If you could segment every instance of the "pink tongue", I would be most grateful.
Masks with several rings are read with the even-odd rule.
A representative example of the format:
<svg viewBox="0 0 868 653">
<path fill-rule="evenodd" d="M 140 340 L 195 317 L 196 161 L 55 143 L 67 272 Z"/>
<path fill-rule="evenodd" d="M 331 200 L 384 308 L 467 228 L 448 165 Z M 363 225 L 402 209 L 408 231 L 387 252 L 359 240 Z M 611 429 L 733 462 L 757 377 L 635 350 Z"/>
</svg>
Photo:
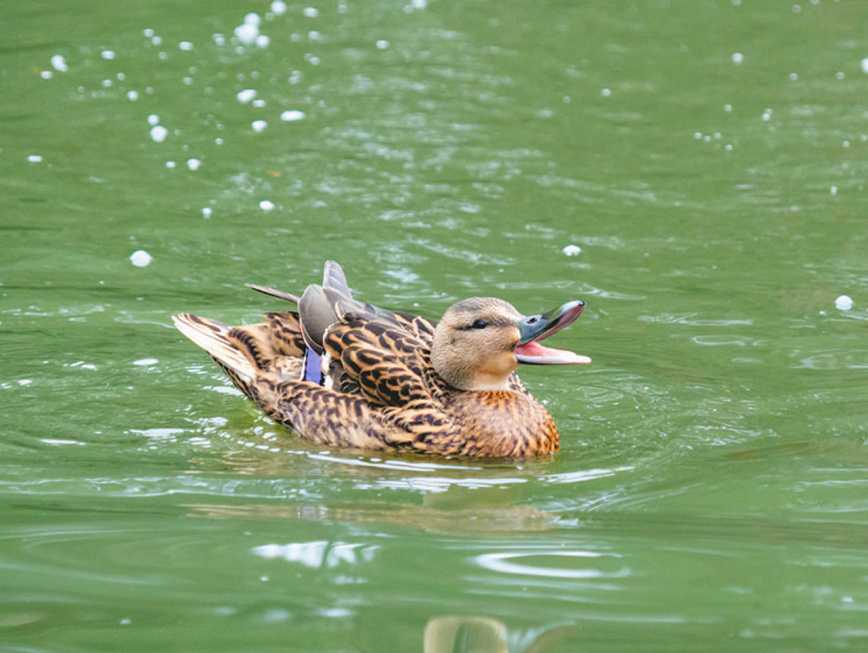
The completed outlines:
<svg viewBox="0 0 868 653">
<path fill-rule="evenodd" d="M 518 345 L 515 349 L 515 354 L 516 358 L 520 363 L 531 364 L 549 365 L 562 364 L 586 364 L 592 362 L 589 357 L 573 353 L 573 352 L 546 347 L 535 341 L 522 345 Z"/>
</svg>

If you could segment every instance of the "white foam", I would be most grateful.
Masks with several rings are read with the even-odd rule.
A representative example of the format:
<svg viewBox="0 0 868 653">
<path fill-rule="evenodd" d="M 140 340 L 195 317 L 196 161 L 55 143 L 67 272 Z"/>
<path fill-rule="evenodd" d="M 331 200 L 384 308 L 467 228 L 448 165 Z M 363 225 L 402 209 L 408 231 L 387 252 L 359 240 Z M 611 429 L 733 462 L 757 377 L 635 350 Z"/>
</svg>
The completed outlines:
<svg viewBox="0 0 868 653">
<path fill-rule="evenodd" d="M 44 70 L 40 72 L 40 77 L 43 79 L 51 79 L 53 76 L 53 72 L 49 70 Z"/>
<path fill-rule="evenodd" d="M 116 55 L 114 51 L 106 49 L 101 52 L 101 57 L 106 60 L 111 60 L 115 59 Z"/>
<path fill-rule="evenodd" d="M 212 208 L 208 207 L 203 207 L 201 211 L 202 213 L 203 218 L 208 219 L 212 216 Z"/>
<path fill-rule="evenodd" d="M 259 34 L 255 40 L 255 44 L 260 48 L 266 48 L 270 43 L 270 37 L 263 34 Z"/>
<path fill-rule="evenodd" d="M 252 25 L 258 27 L 261 23 L 261 17 L 255 12 L 250 12 L 244 16 L 244 24 Z"/>
<path fill-rule="evenodd" d="M 191 51 L 195 48 L 194 47 L 193 43 L 188 41 L 181 41 L 179 44 L 179 49 L 183 51 Z"/>
<path fill-rule="evenodd" d="M 149 124 L 153 126 L 154 126 L 159 124 L 159 116 L 156 114 L 150 114 L 147 119 L 148 123 Z"/>
<path fill-rule="evenodd" d="M 200 159 L 195 158 L 191 158 L 186 161 L 187 166 L 191 171 L 195 171 L 199 169 L 202 163 Z"/>
<path fill-rule="evenodd" d="M 140 359 L 132 362 L 132 364 L 138 366 L 150 366 L 155 364 L 159 362 L 158 359 L 152 358 L 146 358 Z"/>
<path fill-rule="evenodd" d="M 280 120 L 289 122 L 301 120 L 305 118 L 305 112 L 298 110 L 287 110 L 282 112 L 280 116 Z"/>
<path fill-rule="evenodd" d="M 235 28 L 234 33 L 237 39 L 244 45 L 252 45 L 256 40 L 259 35 L 259 30 L 258 25 L 245 22 L 245 23 Z"/>
<path fill-rule="evenodd" d="M 252 128 L 255 132 L 260 133 L 266 129 L 268 123 L 264 120 L 255 120 L 252 124 Z"/>
<path fill-rule="evenodd" d="M 286 3 L 281 0 L 274 0 L 271 4 L 270 8 L 271 12 L 275 15 L 283 15 L 287 11 L 287 7 Z"/>
<path fill-rule="evenodd" d="M 843 311 L 848 311 L 852 309 L 854 304 L 853 299 L 846 295 L 842 295 L 836 298 L 835 303 L 836 308 Z"/>
<path fill-rule="evenodd" d="M 165 167 L 169 169 L 174 169 L 176 166 L 176 162 L 174 161 L 168 161 L 165 163 Z"/>
<path fill-rule="evenodd" d="M 563 247 L 562 251 L 566 256 L 573 257 L 577 256 L 581 253 L 581 249 L 579 246 L 572 244 Z"/>
<path fill-rule="evenodd" d="M 27 157 L 28 162 L 33 163 L 39 163 L 43 161 L 43 157 L 40 155 L 36 154 L 32 154 Z"/>
<path fill-rule="evenodd" d="M 143 30 L 143 34 L 146 38 L 150 38 L 154 36 L 155 35 L 155 31 L 151 28 L 147 28 Z"/>
<path fill-rule="evenodd" d="M 144 250 L 137 250 L 130 256 L 130 260 L 134 266 L 139 267 L 145 267 L 149 265 L 152 261 L 152 257 L 149 253 Z"/>
<path fill-rule="evenodd" d="M 863 73 L 868 74 L 868 57 L 861 59 L 861 68 L 863 72 Z"/>
<path fill-rule="evenodd" d="M 377 49 L 382 50 L 389 48 L 389 44 L 390 45 L 388 41 L 384 39 L 381 39 L 376 41 L 375 45 Z"/>
<path fill-rule="evenodd" d="M 236 96 L 237 100 L 241 103 L 246 104 L 252 101 L 255 97 L 257 93 L 255 89 L 244 89 L 238 92 Z"/>
<path fill-rule="evenodd" d="M 51 65 L 56 71 L 61 72 L 68 72 L 69 68 L 63 55 L 56 54 L 51 57 L 50 61 Z"/>
<path fill-rule="evenodd" d="M 266 102 L 265 100 L 260 98 L 261 99 L 256 99 L 252 102 L 252 106 L 256 108 L 262 108 L 266 106 Z"/>
<path fill-rule="evenodd" d="M 259 204 L 261 210 L 266 211 L 272 211 L 275 207 L 274 203 L 269 200 L 262 200 Z"/>
<path fill-rule="evenodd" d="M 742 62 L 743 64 L 744 56 L 742 53 L 738 52 L 734 52 L 731 58 L 733 63 L 739 66 Z"/>
<path fill-rule="evenodd" d="M 163 38 L 159 36 L 153 36 L 151 39 L 152 44 L 155 46 L 160 46 L 163 42 Z"/>
<path fill-rule="evenodd" d="M 155 125 L 150 131 L 150 136 L 152 140 L 158 143 L 164 142 L 168 134 L 168 130 L 164 127 L 159 125 Z"/>
<path fill-rule="evenodd" d="M 319 13 L 318 9 L 314 7 L 307 7 L 303 10 L 303 14 L 307 17 L 312 18 L 318 17 Z"/>
</svg>

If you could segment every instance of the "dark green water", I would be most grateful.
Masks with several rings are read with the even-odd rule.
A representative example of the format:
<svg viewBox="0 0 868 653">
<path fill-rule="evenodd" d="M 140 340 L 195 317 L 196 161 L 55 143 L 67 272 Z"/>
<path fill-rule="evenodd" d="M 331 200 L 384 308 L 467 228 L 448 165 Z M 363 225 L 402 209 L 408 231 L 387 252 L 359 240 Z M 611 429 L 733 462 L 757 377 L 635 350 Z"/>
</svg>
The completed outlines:
<svg viewBox="0 0 868 653">
<path fill-rule="evenodd" d="M 0 59 L 0 371 L 0 651 L 498 651 L 433 643 L 439 616 L 485 617 L 501 622 L 510 651 L 856 651 L 868 649 L 868 275 L 866 208 L 868 5 L 856 1 L 738 2 L 395 2 L 296 4 L 269 18 L 269 3 L 216 1 L 111 3 L 30 1 L 3 5 Z M 235 393 L 209 358 L 170 327 L 170 314 L 189 310 L 230 322 L 252 321 L 276 303 L 242 287 L 253 282 L 296 291 L 315 280 L 326 257 L 340 259 L 361 299 L 436 316 L 459 297 L 495 294 L 532 313 L 578 297 L 588 302 L 584 317 L 555 341 L 595 359 L 588 369 L 527 369 L 522 377 L 562 427 L 562 452 L 549 460 L 494 464 L 364 456 L 314 447 L 269 423 Z M 259 12 L 269 44 L 238 49 L 231 36 L 248 11 Z M 149 115 L 167 132 L 163 143 L 152 139 Z M 144 268 L 131 263 L 137 249 L 153 257 Z M 853 298 L 851 310 L 835 308 L 841 294 Z"/>
</svg>

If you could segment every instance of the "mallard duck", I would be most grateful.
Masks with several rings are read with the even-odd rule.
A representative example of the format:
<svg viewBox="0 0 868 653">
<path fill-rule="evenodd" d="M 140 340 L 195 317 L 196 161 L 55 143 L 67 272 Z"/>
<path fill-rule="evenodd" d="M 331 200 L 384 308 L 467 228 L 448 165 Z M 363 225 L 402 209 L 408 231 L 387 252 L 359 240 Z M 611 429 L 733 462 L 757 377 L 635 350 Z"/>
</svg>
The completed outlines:
<svg viewBox="0 0 868 653">
<path fill-rule="evenodd" d="M 263 323 L 236 327 L 187 313 L 172 317 L 178 330 L 210 354 L 237 387 L 269 417 L 302 436 L 323 445 L 373 450 L 396 450 L 450 456 L 521 457 L 547 454 L 559 450 L 559 434 L 551 415 L 524 387 L 515 372 L 520 364 L 556 365 L 590 363 L 589 357 L 540 345 L 540 341 L 572 323 L 582 313 L 583 301 L 571 301 L 547 313 L 526 317 L 502 299 L 477 297 L 455 302 L 437 322 L 408 313 L 387 311 L 353 299 L 341 266 L 330 260 L 324 266 L 323 284 L 308 286 L 301 297 L 262 286 L 249 286 L 255 290 L 297 304 L 297 311 L 267 312 Z"/>
</svg>

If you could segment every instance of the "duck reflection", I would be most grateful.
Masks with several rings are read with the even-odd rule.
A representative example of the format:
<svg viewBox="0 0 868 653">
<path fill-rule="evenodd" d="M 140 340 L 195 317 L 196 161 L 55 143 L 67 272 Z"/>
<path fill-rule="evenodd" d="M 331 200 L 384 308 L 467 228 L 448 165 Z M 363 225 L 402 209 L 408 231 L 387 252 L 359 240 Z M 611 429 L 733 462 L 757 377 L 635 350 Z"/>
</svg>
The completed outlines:
<svg viewBox="0 0 868 653">
<path fill-rule="evenodd" d="M 449 510 L 439 506 L 426 505 L 423 499 L 423 505 L 403 505 L 384 502 L 361 502 L 351 507 L 344 507 L 288 502 L 280 505 L 264 504 L 189 504 L 185 506 L 191 516 L 221 519 L 245 518 L 314 521 L 342 521 L 360 523 L 373 523 L 415 528 L 428 532 L 442 534 L 463 534 L 543 531 L 556 528 L 558 524 L 558 517 L 532 506 L 520 505 L 500 506 L 481 503 Z"/>
<path fill-rule="evenodd" d="M 502 622 L 490 618 L 474 616 L 469 617 L 444 616 L 433 618 L 427 622 L 423 637 L 423 653 L 509 653 L 506 627 Z M 537 636 L 527 647 L 520 650 L 524 653 L 553 653 L 557 650 L 567 650 L 561 647 L 570 635 L 575 635 L 578 631 L 578 626 L 568 625 L 554 627 Z"/>
</svg>

